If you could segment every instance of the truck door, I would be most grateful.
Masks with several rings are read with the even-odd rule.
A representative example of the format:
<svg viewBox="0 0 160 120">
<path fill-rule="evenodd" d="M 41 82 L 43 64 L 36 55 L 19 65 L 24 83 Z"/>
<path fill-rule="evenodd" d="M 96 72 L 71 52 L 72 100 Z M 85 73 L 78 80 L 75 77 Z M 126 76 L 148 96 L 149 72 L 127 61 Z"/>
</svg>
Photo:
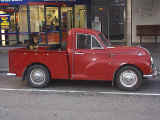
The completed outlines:
<svg viewBox="0 0 160 120">
<path fill-rule="evenodd" d="M 76 49 L 73 56 L 74 63 L 73 64 L 73 74 L 72 78 L 75 80 L 106 80 L 106 70 L 108 65 L 107 64 L 107 55 L 104 48 L 103 47 L 96 38 L 95 36 L 87 34 L 76 34 Z"/>
</svg>

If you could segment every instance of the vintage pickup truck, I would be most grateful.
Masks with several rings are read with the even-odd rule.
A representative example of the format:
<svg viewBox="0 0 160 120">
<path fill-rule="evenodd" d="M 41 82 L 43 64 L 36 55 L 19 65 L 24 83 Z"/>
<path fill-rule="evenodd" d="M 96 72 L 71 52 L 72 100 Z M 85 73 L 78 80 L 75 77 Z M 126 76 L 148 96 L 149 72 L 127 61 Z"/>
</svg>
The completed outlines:
<svg viewBox="0 0 160 120">
<path fill-rule="evenodd" d="M 157 72 L 154 65 L 153 60 L 149 52 L 145 49 L 141 47 L 118 46 L 116 47 L 111 45 L 110 43 L 101 32 L 89 29 L 74 28 L 69 31 L 67 39 L 63 43 L 59 48 L 51 47 L 53 46 L 47 47 L 39 47 L 38 50 L 29 50 L 25 48 L 20 48 L 9 51 L 9 74 L 15 75 L 19 77 L 23 77 L 23 80 L 27 80 L 32 87 L 39 88 L 45 87 L 49 84 L 50 80 L 58 79 L 73 80 L 103 80 L 112 81 L 113 85 L 115 85 L 121 90 L 137 90 L 141 85 L 143 78 L 147 78 L 156 76 Z"/>
</svg>

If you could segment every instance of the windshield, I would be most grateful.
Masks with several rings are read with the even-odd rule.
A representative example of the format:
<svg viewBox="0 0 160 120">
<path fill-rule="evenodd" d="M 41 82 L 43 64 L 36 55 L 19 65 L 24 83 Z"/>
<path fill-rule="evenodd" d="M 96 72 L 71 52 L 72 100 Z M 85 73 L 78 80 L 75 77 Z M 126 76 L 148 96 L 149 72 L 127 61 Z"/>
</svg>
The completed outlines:
<svg viewBox="0 0 160 120">
<path fill-rule="evenodd" d="M 103 42 L 103 43 L 106 47 L 111 46 L 111 42 L 107 39 L 103 33 L 100 33 L 99 36 Z"/>
</svg>

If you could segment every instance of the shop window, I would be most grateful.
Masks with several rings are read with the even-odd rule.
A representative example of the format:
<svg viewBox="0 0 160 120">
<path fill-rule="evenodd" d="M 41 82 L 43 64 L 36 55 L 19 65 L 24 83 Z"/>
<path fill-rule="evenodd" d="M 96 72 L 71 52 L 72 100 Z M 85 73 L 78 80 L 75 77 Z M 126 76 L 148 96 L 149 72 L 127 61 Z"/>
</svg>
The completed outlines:
<svg viewBox="0 0 160 120">
<path fill-rule="evenodd" d="M 17 11 L 17 8 L 14 6 L 5 6 L 4 9 L 1 5 L 0 18 L 0 34 L 1 32 L 0 39 L 0 45 L 3 46 L 16 45 L 18 41 L 17 40 L 17 35 L 16 33 L 18 29 L 17 24 L 17 13 L 16 15 Z"/>
<path fill-rule="evenodd" d="M 46 35 L 47 39 L 47 43 L 50 44 L 59 44 L 60 40 L 60 31 L 59 20 L 58 7 L 46 7 L 46 21 L 44 25 L 43 23 L 42 31 L 44 31 Z"/>
<path fill-rule="evenodd" d="M 65 41 L 67 38 L 67 33 L 72 27 L 73 29 L 73 14 L 72 7 L 61 7 L 61 23 L 62 37 L 62 41 Z"/>
<path fill-rule="evenodd" d="M 17 25 L 18 28 L 19 36 L 19 43 L 24 44 L 25 42 L 25 41 L 29 40 L 28 27 L 27 12 L 27 6 L 26 5 L 23 5 L 19 6 L 19 9 L 17 15 L 17 19 L 18 25 L 17 23 L 18 27 Z"/>
<path fill-rule="evenodd" d="M 7 20 L 4 22 L 8 22 L 8 24 L 5 24 L 5 29 L 3 25 L 3 28 L 1 23 L 1 34 L 3 31 L 3 33 L 0 38 L 1 40 L 1 45 L 4 46 L 16 46 L 18 44 L 23 45 L 27 39 L 28 41 L 29 39 L 28 28 L 27 13 L 27 9 L 26 5 L 17 5 L 19 6 L 14 5 L 12 6 L 6 6 L 5 10 L 4 8 L 5 14 L 5 16 L 8 16 Z"/>
<path fill-rule="evenodd" d="M 73 15 L 72 11 L 72 7 L 62 7 L 61 10 L 61 23 L 62 31 L 66 32 L 72 28 L 73 26 L 73 17 L 72 13 Z"/>
<path fill-rule="evenodd" d="M 44 32 L 43 34 L 43 28 L 45 25 L 44 9 L 44 5 L 31 5 L 30 8 L 30 25 L 32 34 L 34 32 L 40 33 L 39 34 L 41 39 L 39 44 L 47 44 L 46 40 L 46 36 Z"/>
<path fill-rule="evenodd" d="M 11 14 L 10 19 L 10 26 L 8 30 L 7 29 L 6 40 L 6 46 L 10 46 L 15 45 L 21 42 L 18 42 L 17 38 L 19 38 L 18 34 L 19 30 L 19 28 L 18 24 L 16 20 L 16 13 L 12 13 L 14 14 Z"/>
<path fill-rule="evenodd" d="M 42 25 L 43 25 L 45 20 L 44 15 L 44 5 L 34 5 L 30 6 L 30 20 L 31 32 L 42 32 Z"/>
<path fill-rule="evenodd" d="M 58 11 L 58 7 L 46 7 L 46 26 L 44 26 L 44 30 L 42 31 L 45 31 L 49 32 L 58 31 L 59 29 L 59 18 Z"/>
<path fill-rule="evenodd" d="M 75 5 L 75 27 L 80 28 L 87 28 L 87 10 L 85 5 Z"/>
</svg>

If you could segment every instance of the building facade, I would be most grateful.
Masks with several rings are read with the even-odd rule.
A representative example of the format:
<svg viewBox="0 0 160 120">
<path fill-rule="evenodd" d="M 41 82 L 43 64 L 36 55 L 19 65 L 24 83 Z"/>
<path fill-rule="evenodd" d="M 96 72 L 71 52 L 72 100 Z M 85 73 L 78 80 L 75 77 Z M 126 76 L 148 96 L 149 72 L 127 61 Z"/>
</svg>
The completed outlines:
<svg viewBox="0 0 160 120">
<path fill-rule="evenodd" d="M 159 8 L 160 3 L 159 0 L 140 0 L 142 1 L 136 0 L 0 0 L 0 46 L 22 46 L 27 43 L 32 33 L 39 33 L 42 39 L 40 44 L 44 45 L 57 44 L 61 41 L 65 39 L 67 35 L 67 31 L 72 28 L 78 27 L 79 28 L 90 28 L 95 29 L 104 33 L 111 42 L 119 44 L 123 43 L 130 45 L 134 44 L 139 44 L 139 37 L 136 33 L 136 25 L 146 25 L 159 24 L 160 19 Z M 152 37 L 146 37 L 145 42 L 153 43 Z"/>
<path fill-rule="evenodd" d="M 18 0 L 1 0 L 0 5 L 0 28 L 1 28 L 0 32 L 1 36 L 0 43 L 1 46 L 20 46 L 26 44 L 29 39 L 30 41 L 30 37 L 32 33 L 38 33 L 40 34 L 42 39 L 40 43 L 44 45 L 57 44 L 62 40 L 66 38 L 68 30 L 75 27 L 83 28 L 87 28 L 89 22 L 87 16 L 89 16 L 87 11 L 90 6 L 90 0 Z"/>
</svg>

